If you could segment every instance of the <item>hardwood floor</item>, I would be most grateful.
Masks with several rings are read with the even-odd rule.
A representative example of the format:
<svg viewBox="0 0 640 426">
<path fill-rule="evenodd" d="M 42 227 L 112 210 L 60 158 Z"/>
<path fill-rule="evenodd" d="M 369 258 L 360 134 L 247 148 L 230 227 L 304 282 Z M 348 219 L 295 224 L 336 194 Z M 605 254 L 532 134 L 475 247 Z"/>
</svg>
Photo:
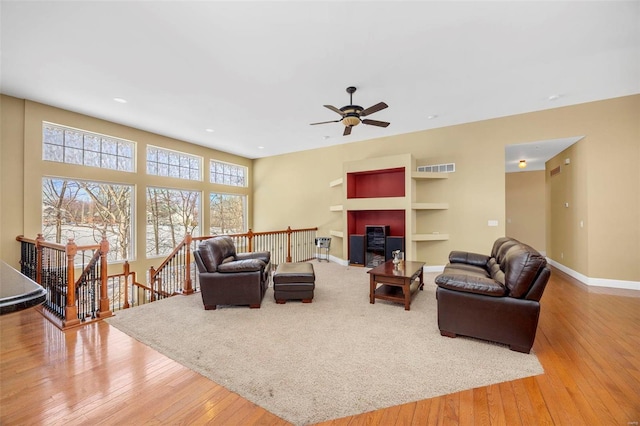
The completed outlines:
<svg viewBox="0 0 640 426">
<path fill-rule="evenodd" d="M 194 424 L 239 425 L 287 425 L 287 422 L 151 349 L 103 322 L 62 333 L 34 310 L 0 316 L 0 425 L 43 424 Z M 640 298 L 638 293 L 610 290 L 594 292 L 555 269 L 542 300 L 542 310 L 534 350 L 546 372 L 541 375 L 469 390 L 326 422 L 322 425 L 484 425 L 638 425 L 640 421 Z"/>
</svg>

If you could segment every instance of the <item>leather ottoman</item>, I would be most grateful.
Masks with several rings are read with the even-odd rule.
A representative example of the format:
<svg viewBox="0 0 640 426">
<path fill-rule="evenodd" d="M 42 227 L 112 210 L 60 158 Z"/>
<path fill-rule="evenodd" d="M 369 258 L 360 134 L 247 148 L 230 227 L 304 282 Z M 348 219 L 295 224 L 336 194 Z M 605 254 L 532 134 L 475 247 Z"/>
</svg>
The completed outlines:
<svg viewBox="0 0 640 426">
<path fill-rule="evenodd" d="M 285 263 L 278 265 L 277 269 L 273 276 L 274 297 L 277 304 L 284 304 L 288 300 L 302 300 L 303 303 L 311 303 L 314 295 L 315 281 L 315 275 L 312 263 L 300 262 L 298 263 Z"/>
</svg>

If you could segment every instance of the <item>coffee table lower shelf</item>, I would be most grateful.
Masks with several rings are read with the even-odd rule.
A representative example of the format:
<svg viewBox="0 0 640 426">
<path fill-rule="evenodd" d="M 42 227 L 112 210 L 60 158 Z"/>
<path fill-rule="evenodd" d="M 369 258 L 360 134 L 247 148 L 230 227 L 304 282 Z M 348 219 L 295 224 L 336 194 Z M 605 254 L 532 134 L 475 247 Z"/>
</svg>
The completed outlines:
<svg viewBox="0 0 640 426">
<path fill-rule="evenodd" d="M 384 300 L 405 304 L 405 297 L 403 287 L 399 286 L 395 286 L 384 284 L 382 284 L 375 289 L 374 296 L 375 299 Z M 410 286 L 410 299 L 412 300 L 416 293 L 421 289 L 421 285 L 419 281 L 415 280 Z"/>
</svg>

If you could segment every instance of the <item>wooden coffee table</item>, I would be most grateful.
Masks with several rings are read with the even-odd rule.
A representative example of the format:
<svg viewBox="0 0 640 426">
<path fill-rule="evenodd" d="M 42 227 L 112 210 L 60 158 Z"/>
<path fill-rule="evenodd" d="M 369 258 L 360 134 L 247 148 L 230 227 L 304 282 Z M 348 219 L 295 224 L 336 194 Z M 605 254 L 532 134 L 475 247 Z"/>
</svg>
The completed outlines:
<svg viewBox="0 0 640 426">
<path fill-rule="evenodd" d="M 386 300 L 395 302 L 404 303 L 405 310 L 410 310 L 410 304 L 412 298 L 418 290 L 422 290 L 424 285 L 423 276 L 423 262 L 409 261 L 401 261 L 396 268 L 391 260 L 384 263 L 368 271 L 370 275 L 370 303 L 374 304 L 376 299 Z"/>
</svg>

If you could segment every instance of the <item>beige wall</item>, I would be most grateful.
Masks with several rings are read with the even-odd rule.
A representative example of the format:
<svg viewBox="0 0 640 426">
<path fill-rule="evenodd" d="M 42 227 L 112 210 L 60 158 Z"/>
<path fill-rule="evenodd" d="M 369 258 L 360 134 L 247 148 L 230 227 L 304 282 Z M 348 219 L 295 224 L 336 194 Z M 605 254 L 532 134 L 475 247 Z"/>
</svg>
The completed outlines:
<svg viewBox="0 0 640 426">
<path fill-rule="evenodd" d="M 251 183 L 252 169 L 252 160 L 106 121 L 29 101 L 24 101 L 2 95 L 2 110 L 2 259 L 15 267 L 19 258 L 19 246 L 14 237 L 21 234 L 33 239 L 41 230 L 41 189 L 43 176 L 58 176 L 97 181 L 131 184 L 135 185 L 135 196 L 134 205 L 136 221 L 135 226 L 135 261 L 131 262 L 132 269 L 143 276 L 150 266 L 159 266 L 160 259 L 146 259 L 145 246 L 145 227 L 139 225 L 146 223 L 146 186 L 152 186 L 202 191 L 202 215 L 201 232 L 208 235 L 209 225 L 209 192 L 231 192 L 228 186 L 209 184 L 209 159 L 214 159 L 247 166 Z M 49 122 L 134 141 L 136 145 L 137 155 L 136 173 L 132 173 L 58 163 L 42 160 L 42 121 Z M 146 145 L 152 145 L 202 156 L 204 160 L 204 182 L 199 182 L 146 175 Z M 233 188 L 233 192 L 248 194 L 249 212 L 252 212 L 252 186 L 248 188 Z M 252 217 L 250 213 L 248 226 L 252 226 Z"/>
<path fill-rule="evenodd" d="M 564 256 L 579 259 L 569 267 L 587 276 L 620 280 L 640 281 L 640 170 L 637 166 L 640 155 L 640 132 L 638 121 L 640 114 L 640 95 L 631 96 L 512 116 L 297 153 L 258 159 L 254 165 L 254 175 L 257 183 L 254 193 L 256 229 L 273 229 L 292 224 L 319 225 L 321 234 L 328 235 L 331 229 L 342 230 L 341 213 L 329 211 L 329 205 L 335 204 L 336 190 L 328 185 L 329 181 L 342 177 L 342 162 L 410 152 L 416 159 L 418 165 L 455 162 L 456 170 L 446 182 L 449 207 L 447 211 L 449 240 L 421 243 L 416 257 L 430 265 L 444 265 L 450 250 L 456 249 L 488 252 L 494 239 L 505 234 L 505 186 L 504 149 L 506 145 L 567 137 L 586 136 L 579 142 L 581 154 L 572 165 L 586 176 L 575 182 L 577 194 L 584 194 L 573 205 L 583 206 L 587 236 L 568 248 Z M 547 254 L 558 263 L 556 241 L 547 236 Z M 345 259 L 344 245 L 332 242 L 332 254 Z M 499 227 L 487 227 L 487 220 L 498 220 Z"/>
<path fill-rule="evenodd" d="M 547 227 L 546 250 L 550 258 L 586 276 L 616 280 L 640 281 L 640 168 L 636 167 L 640 160 L 640 95 L 632 96 L 524 114 L 260 159 L 254 161 L 33 102 L 2 96 L 1 165 L 1 258 L 15 265 L 18 257 L 16 234 L 35 235 L 40 227 L 40 188 L 42 175 L 56 175 L 121 182 L 124 178 L 116 172 L 90 170 L 41 161 L 41 121 L 48 121 L 136 141 L 140 153 L 150 144 L 246 165 L 250 168 L 250 210 L 253 214 L 252 228 L 257 231 L 296 227 L 319 226 L 319 235 L 329 235 L 330 230 L 343 230 L 343 213 L 328 210 L 342 198 L 342 188 L 329 187 L 329 182 L 342 176 L 344 162 L 404 153 L 412 154 L 418 165 L 455 162 L 457 170 L 447 180 L 436 183 L 435 190 L 447 195 L 434 201 L 449 202 L 449 209 L 437 218 L 440 232 L 450 234 L 449 241 L 419 242 L 416 257 L 430 265 L 444 265 L 450 250 L 457 249 L 488 252 L 494 239 L 505 234 L 505 197 L 504 146 L 512 144 L 585 135 L 570 151 L 573 174 L 570 210 L 576 206 L 569 219 L 561 215 L 556 204 L 547 203 Z M 193 189 L 192 182 L 177 183 L 165 178 L 151 179 L 140 173 L 133 178 L 138 200 L 136 213 L 139 218 L 144 210 L 144 188 L 147 184 Z M 345 259 L 344 244 L 333 237 L 331 255 Z M 202 192 L 225 189 L 203 183 Z M 487 220 L 498 220 L 499 227 L 487 227 Z M 143 248 L 138 246 L 136 256 L 143 259 Z M 140 260 L 144 269 L 154 262 Z M 547 200 L 557 196 L 548 188 Z M 431 220 L 426 212 L 418 220 Z M 139 160 L 138 170 L 144 170 L 143 160 Z M 143 230 L 138 229 L 137 239 L 141 240 Z M 419 224 L 418 229 L 430 229 L 427 225 Z M 582 219 L 584 227 L 576 229 Z M 556 161 L 564 161 L 564 153 Z"/>
<path fill-rule="evenodd" d="M 1 95 L 0 100 L 0 120 L 1 125 L 0 136 L 0 258 L 15 267 L 19 259 L 19 246 L 15 239 L 17 235 L 21 234 L 24 227 L 23 205 L 24 201 L 23 195 L 24 167 L 24 111 L 25 101 Z"/>
<path fill-rule="evenodd" d="M 545 170 L 533 171 L 506 173 L 505 197 L 506 201 L 506 235 L 517 239 L 528 244 L 544 254 L 546 250 L 546 209 Z"/>
</svg>

